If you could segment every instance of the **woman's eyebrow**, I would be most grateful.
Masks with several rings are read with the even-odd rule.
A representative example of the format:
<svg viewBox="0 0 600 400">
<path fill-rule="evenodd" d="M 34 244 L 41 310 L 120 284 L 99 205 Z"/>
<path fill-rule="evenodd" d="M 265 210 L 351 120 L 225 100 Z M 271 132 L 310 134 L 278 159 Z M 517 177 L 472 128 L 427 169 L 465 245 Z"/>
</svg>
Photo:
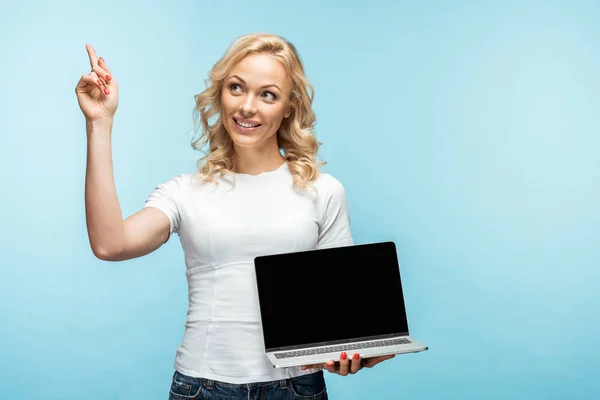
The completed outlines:
<svg viewBox="0 0 600 400">
<path fill-rule="evenodd" d="M 262 88 L 273 87 L 277 88 L 279 91 L 283 91 L 275 84 L 268 84 L 260 87 L 262 90 Z M 243 84 L 247 84 L 246 83 L 241 77 L 237 75 L 234 75 L 229 78 L 230 79 L 235 78 L 242 82 Z"/>
</svg>

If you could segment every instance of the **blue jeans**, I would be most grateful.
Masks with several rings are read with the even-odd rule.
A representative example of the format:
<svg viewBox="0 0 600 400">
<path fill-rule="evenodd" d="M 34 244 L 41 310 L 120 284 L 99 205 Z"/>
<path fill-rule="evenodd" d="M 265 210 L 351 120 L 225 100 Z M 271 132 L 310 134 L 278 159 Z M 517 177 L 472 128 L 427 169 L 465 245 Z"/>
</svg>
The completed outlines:
<svg viewBox="0 0 600 400">
<path fill-rule="evenodd" d="M 232 384 L 201 378 L 191 377 L 175 371 L 172 381 L 169 396 L 169 400 L 231 399 L 258 400 L 286 400 L 297 399 L 328 400 L 323 371 L 300 376 L 289 379 L 284 379 L 275 381 L 244 384 Z"/>
</svg>

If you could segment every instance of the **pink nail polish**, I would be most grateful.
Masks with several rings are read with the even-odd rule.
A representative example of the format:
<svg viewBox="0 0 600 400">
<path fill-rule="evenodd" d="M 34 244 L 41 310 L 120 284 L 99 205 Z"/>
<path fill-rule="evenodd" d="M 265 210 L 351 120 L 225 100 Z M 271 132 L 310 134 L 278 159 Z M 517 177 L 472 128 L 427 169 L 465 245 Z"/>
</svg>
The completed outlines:
<svg viewBox="0 0 600 400">
<path fill-rule="evenodd" d="M 342 360 L 346 360 L 347 359 L 347 355 L 346 352 L 342 352 L 341 354 L 341 358 Z"/>
<path fill-rule="evenodd" d="M 110 81 L 112 79 L 111 76 L 107 75 L 105 77 L 107 81 Z"/>
<path fill-rule="evenodd" d="M 333 365 L 333 362 L 331 361 L 327 361 L 326 364 L 329 368 L 330 367 Z"/>
<path fill-rule="evenodd" d="M 105 88 L 104 87 L 104 92 L 106 95 L 110 94 L 109 90 Z"/>
<path fill-rule="evenodd" d="M 358 353 L 355 353 L 353 357 L 354 360 L 358 360 L 360 357 Z"/>
</svg>

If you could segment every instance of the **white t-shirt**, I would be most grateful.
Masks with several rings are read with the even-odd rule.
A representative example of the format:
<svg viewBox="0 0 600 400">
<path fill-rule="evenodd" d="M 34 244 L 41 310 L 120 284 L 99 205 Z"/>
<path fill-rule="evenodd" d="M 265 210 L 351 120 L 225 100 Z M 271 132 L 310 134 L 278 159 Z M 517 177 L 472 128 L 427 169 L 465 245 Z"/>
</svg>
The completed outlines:
<svg viewBox="0 0 600 400">
<path fill-rule="evenodd" d="M 219 176 L 219 184 L 203 182 L 192 174 L 181 174 L 160 185 L 151 194 L 143 206 L 161 209 L 169 217 L 171 234 L 178 233 L 184 252 L 188 285 L 189 305 L 183 338 L 175 356 L 175 369 L 186 375 L 239 384 L 284 379 L 316 371 L 312 370 L 302 371 L 299 367 L 275 369 L 266 357 L 260 323 L 253 261 L 255 256 L 353 244 L 345 192 L 341 183 L 330 175 L 322 173 L 314 183 L 317 192 L 310 188 L 300 192 L 294 189 L 291 174 L 285 161 L 278 169 L 257 175 L 235 174 L 235 189 L 231 177 Z"/>
</svg>

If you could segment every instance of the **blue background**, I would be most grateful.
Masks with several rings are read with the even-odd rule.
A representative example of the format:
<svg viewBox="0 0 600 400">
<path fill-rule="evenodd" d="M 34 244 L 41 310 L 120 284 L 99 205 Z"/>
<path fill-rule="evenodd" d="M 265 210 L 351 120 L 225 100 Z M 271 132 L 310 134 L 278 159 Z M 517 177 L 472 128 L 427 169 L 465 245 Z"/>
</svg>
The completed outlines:
<svg viewBox="0 0 600 400">
<path fill-rule="evenodd" d="M 177 238 L 144 258 L 111 264 L 93 258 L 86 233 L 83 195 L 86 153 L 85 124 L 73 90 L 81 75 L 90 71 L 84 43 L 91 43 L 110 66 L 121 90 L 113 135 L 115 179 L 124 217 L 136 212 L 156 185 L 179 173 L 193 171 L 200 153 L 191 150 L 193 95 L 203 90 L 208 71 L 237 35 L 259 31 L 283 35 L 298 47 L 316 94 L 317 131 L 326 168 L 346 186 L 355 242 L 397 241 L 412 335 L 431 346 L 428 352 L 401 356 L 351 377 L 327 376 L 331 399 L 599 399 L 600 273 L 600 128 L 600 4 L 594 1 L 566 1 L 288 2 L 110 1 L 99 2 L 23 1 L 1 6 L 0 170 L 2 181 L 0 201 L 0 397 L 8 399 L 166 399 L 173 370 L 173 359 L 184 328 L 187 300 L 183 253 Z M 360 295 L 340 294 L 353 305 L 360 305 Z"/>
</svg>

